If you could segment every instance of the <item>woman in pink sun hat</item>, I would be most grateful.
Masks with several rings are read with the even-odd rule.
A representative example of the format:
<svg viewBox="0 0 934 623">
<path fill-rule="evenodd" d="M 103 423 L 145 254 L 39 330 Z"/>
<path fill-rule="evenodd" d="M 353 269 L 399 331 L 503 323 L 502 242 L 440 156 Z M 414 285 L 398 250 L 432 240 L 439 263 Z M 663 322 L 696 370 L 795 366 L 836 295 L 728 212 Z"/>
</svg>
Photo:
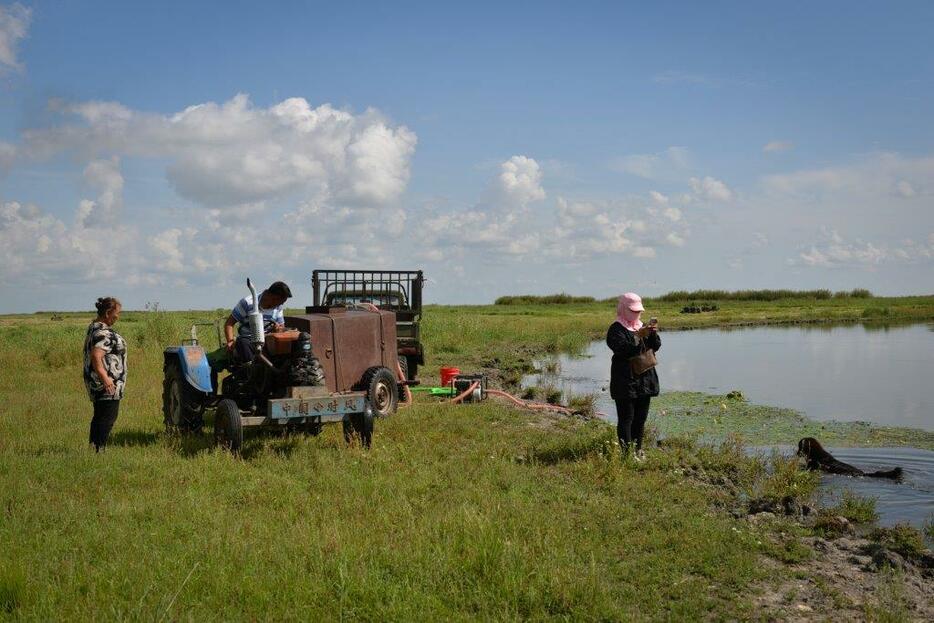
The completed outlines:
<svg viewBox="0 0 934 623">
<path fill-rule="evenodd" d="M 617 318 L 608 329 L 606 343 L 613 353 L 611 367 L 610 394 L 616 404 L 618 417 L 617 432 L 621 449 L 625 458 L 633 449 L 635 461 L 645 460 L 642 445 L 645 424 L 648 414 L 651 397 L 659 395 L 659 380 L 655 367 L 635 376 L 630 367 L 630 359 L 638 355 L 646 349 L 659 350 L 662 344 L 654 320 L 645 326 L 640 319 L 644 309 L 641 298 L 637 293 L 629 292 L 618 297 Z"/>
</svg>

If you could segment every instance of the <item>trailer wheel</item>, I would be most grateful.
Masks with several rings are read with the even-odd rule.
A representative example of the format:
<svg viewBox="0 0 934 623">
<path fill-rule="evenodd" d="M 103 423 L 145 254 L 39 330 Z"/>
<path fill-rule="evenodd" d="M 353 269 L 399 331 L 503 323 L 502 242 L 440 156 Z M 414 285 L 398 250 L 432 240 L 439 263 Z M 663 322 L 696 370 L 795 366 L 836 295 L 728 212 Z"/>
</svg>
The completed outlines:
<svg viewBox="0 0 934 623">
<path fill-rule="evenodd" d="M 203 425 L 203 397 L 198 391 L 191 387 L 185 378 L 177 362 L 167 361 L 164 366 L 163 397 L 163 410 L 164 422 L 167 432 L 201 432 Z"/>
<path fill-rule="evenodd" d="M 243 434 L 242 421 L 239 408 L 236 402 L 230 399 L 222 399 L 216 408 L 214 424 L 214 432 L 215 444 L 234 453 L 239 453 L 243 442 Z"/>
<path fill-rule="evenodd" d="M 366 371 L 361 382 L 361 387 L 366 392 L 368 401 L 375 417 L 386 417 L 395 413 L 397 409 L 399 397 L 396 375 L 387 368 L 383 367 L 372 367 Z"/>
<path fill-rule="evenodd" d="M 344 439 L 347 444 L 352 443 L 354 436 L 359 436 L 363 448 L 370 448 L 375 425 L 375 417 L 369 408 L 365 413 L 356 413 L 350 414 L 342 421 Z"/>
</svg>

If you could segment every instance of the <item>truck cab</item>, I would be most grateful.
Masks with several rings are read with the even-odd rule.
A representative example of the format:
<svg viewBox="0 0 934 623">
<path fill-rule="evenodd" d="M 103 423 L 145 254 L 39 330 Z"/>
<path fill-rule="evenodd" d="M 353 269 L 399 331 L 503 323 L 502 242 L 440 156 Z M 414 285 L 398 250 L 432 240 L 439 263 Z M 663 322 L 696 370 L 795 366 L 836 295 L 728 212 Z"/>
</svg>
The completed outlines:
<svg viewBox="0 0 934 623">
<path fill-rule="evenodd" d="M 310 313 L 337 306 L 352 308 L 362 304 L 372 304 L 381 310 L 392 311 L 395 315 L 397 354 L 407 380 L 416 380 L 419 365 L 424 365 L 424 355 L 420 337 L 420 323 L 422 312 L 422 289 L 425 281 L 422 271 L 324 270 L 314 270 L 312 278 L 314 305 L 306 308 L 306 312 Z"/>
</svg>

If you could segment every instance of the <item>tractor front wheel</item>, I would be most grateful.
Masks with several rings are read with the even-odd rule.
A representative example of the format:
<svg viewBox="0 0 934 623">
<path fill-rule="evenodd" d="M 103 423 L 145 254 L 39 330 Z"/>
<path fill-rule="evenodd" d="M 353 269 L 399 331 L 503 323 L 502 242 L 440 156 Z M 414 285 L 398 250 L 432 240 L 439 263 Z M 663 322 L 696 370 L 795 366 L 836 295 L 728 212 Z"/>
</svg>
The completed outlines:
<svg viewBox="0 0 934 623">
<path fill-rule="evenodd" d="M 236 402 L 230 399 L 222 399 L 216 409 L 214 423 L 214 432 L 215 444 L 234 453 L 239 453 L 243 443 L 243 431 L 241 415 Z"/>
<path fill-rule="evenodd" d="M 163 399 L 163 408 L 164 422 L 167 431 L 200 432 L 203 426 L 203 396 L 196 390 L 189 385 L 177 362 L 166 362 L 164 366 Z"/>
</svg>

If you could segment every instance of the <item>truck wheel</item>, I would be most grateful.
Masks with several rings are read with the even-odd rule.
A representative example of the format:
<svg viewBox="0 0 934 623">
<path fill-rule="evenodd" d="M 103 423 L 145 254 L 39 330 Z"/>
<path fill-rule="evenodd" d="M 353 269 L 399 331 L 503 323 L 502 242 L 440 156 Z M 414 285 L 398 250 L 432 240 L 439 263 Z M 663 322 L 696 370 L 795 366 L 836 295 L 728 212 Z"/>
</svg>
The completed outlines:
<svg viewBox="0 0 934 623">
<path fill-rule="evenodd" d="M 366 390 L 367 399 L 375 416 L 380 417 L 386 417 L 395 413 L 398 405 L 398 386 L 395 374 L 385 367 L 371 367 L 365 373 L 361 383 L 362 389 Z"/>
<path fill-rule="evenodd" d="M 409 355 L 403 357 L 406 363 L 404 370 L 406 374 L 406 379 L 410 380 L 414 380 L 416 378 L 418 369 L 418 364 L 415 356 L 407 356 Z"/>
<path fill-rule="evenodd" d="M 203 398 L 199 392 L 190 386 L 184 376 L 177 362 L 166 362 L 164 366 L 163 397 L 163 407 L 164 423 L 168 432 L 178 431 L 187 432 L 200 432 L 203 426 Z"/>
<path fill-rule="evenodd" d="M 215 444 L 234 453 L 239 453 L 243 442 L 243 434 L 242 421 L 239 408 L 232 399 L 222 399 L 216 408 L 214 424 L 214 432 Z"/>
</svg>

